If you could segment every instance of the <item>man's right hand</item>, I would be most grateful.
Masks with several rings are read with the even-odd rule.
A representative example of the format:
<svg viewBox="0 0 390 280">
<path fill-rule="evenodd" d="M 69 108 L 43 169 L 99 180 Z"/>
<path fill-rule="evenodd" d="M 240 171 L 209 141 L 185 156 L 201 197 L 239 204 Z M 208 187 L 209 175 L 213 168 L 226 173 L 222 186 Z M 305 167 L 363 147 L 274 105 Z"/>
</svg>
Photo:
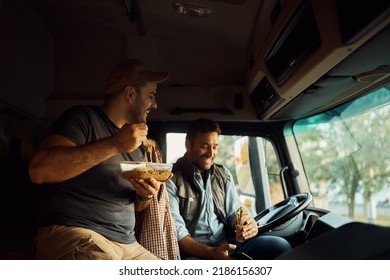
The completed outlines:
<svg viewBox="0 0 390 280">
<path fill-rule="evenodd" d="M 217 246 L 211 246 L 200 242 L 194 239 L 189 235 L 179 240 L 179 245 L 182 252 L 188 256 L 192 256 L 203 259 L 209 259 L 230 260 L 233 258 L 229 257 L 228 251 L 236 248 L 236 245 L 232 244 L 224 244 Z"/>
<path fill-rule="evenodd" d="M 212 247 L 211 250 L 211 257 L 212 259 L 221 260 L 230 260 L 233 259 L 229 256 L 228 251 L 236 248 L 236 245 L 232 244 L 223 244 L 216 247 Z"/>
<path fill-rule="evenodd" d="M 121 129 L 118 132 L 113 138 L 114 144 L 119 153 L 126 153 L 131 152 L 138 148 L 147 138 L 148 128 L 146 123 L 140 123 L 136 124 L 127 124 L 123 125 Z"/>
</svg>

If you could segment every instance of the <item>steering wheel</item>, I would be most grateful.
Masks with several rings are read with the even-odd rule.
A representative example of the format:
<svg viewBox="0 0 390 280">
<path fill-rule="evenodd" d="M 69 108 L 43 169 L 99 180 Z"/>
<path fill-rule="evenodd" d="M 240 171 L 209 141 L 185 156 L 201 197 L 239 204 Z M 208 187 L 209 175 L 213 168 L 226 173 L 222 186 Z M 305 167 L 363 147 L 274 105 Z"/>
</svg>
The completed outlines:
<svg viewBox="0 0 390 280">
<path fill-rule="evenodd" d="M 281 225 L 297 215 L 301 212 L 308 207 L 312 200 L 312 195 L 308 193 L 303 193 L 294 195 L 266 209 L 261 212 L 254 218 L 258 225 L 258 234 L 260 234 L 271 230 Z"/>
</svg>

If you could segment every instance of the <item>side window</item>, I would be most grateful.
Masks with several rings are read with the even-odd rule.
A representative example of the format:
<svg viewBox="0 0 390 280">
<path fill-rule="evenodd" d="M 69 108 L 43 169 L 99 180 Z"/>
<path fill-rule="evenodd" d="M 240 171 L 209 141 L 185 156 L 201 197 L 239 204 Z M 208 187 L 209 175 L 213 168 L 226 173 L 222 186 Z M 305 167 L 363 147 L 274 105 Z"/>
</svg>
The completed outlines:
<svg viewBox="0 0 390 280">
<path fill-rule="evenodd" d="M 281 168 L 279 163 L 275 149 L 273 145 L 270 141 L 266 139 L 262 139 L 263 144 L 263 148 L 265 152 L 265 162 L 269 184 L 270 192 L 271 206 L 285 199 L 283 191 L 283 187 L 280 178 L 280 172 Z"/>
<path fill-rule="evenodd" d="M 284 199 L 282 185 L 280 181 L 280 167 L 276 152 L 271 142 L 265 138 L 229 135 L 220 135 L 218 154 L 214 162 L 222 164 L 231 172 L 239 193 L 241 204 L 249 209 L 253 216 L 262 210 Z M 181 133 L 167 133 L 167 163 L 173 163 L 185 153 L 185 134 Z"/>
<path fill-rule="evenodd" d="M 233 172 L 237 175 L 237 187 L 240 195 L 241 203 L 249 209 L 254 214 L 284 199 L 282 186 L 279 174 L 280 168 L 275 150 L 272 144 L 269 140 L 259 137 L 250 137 L 244 136 L 235 140 L 234 145 L 234 152 L 235 164 Z"/>
<path fill-rule="evenodd" d="M 167 163 L 172 163 L 176 162 L 179 158 L 183 156 L 186 151 L 185 146 L 185 138 L 186 134 L 184 133 L 167 133 L 167 148 L 166 159 Z"/>
</svg>

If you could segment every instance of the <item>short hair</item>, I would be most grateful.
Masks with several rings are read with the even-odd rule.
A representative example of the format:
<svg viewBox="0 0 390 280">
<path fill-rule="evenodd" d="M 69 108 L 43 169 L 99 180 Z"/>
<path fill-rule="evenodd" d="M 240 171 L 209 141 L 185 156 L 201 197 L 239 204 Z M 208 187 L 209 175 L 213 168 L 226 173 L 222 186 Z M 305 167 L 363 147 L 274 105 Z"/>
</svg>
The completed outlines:
<svg viewBox="0 0 390 280">
<path fill-rule="evenodd" d="M 210 119 L 203 118 L 199 118 L 191 122 L 190 123 L 187 129 L 186 136 L 186 140 L 193 141 L 198 133 L 206 133 L 215 132 L 219 135 L 221 134 L 221 130 L 219 125 L 218 122 L 214 121 Z"/>
</svg>

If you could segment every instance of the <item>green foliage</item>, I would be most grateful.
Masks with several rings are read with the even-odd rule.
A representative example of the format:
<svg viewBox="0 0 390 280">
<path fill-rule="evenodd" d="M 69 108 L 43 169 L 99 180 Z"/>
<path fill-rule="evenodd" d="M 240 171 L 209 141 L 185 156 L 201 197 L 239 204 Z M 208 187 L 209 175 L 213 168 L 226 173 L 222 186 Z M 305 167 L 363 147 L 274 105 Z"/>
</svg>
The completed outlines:
<svg viewBox="0 0 390 280">
<path fill-rule="evenodd" d="M 237 177 L 235 169 L 235 164 L 234 147 L 234 143 L 236 139 L 240 138 L 240 136 L 226 136 L 221 135 L 219 138 L 218 152 L 217 157 L 215 160 L 216 163 L 218 163 L 222 164 L 232 173 L 234 181 L 237 183 Z"/>
<path fill-rule="evenodd" d="M 314 193 L 319 191 L 322 186 L 327 185 L 327 192 L 337 193 L 337 199 L 348 204 L 349 213 L 352 217 L 356 196 L 359 192 L 367 203 L 373 194 L 385 189 L 390 190 L 390 106 L 386 105 L 371 111 L 367 109 L 365 113 L 351 117 L 340 114 L 332 118 L 330 122 L 326 122 L 316 125 L 311 124 L 307 120 L 305 125 L 298 128 L 296 138 L 300 148 L 302 158 L 310 185 Z M 351 108 L 369 108 L 369 104 L 387 104 L 390 94 L 387 89 L 383 89 L 353 104 Z"/>
</svg>

